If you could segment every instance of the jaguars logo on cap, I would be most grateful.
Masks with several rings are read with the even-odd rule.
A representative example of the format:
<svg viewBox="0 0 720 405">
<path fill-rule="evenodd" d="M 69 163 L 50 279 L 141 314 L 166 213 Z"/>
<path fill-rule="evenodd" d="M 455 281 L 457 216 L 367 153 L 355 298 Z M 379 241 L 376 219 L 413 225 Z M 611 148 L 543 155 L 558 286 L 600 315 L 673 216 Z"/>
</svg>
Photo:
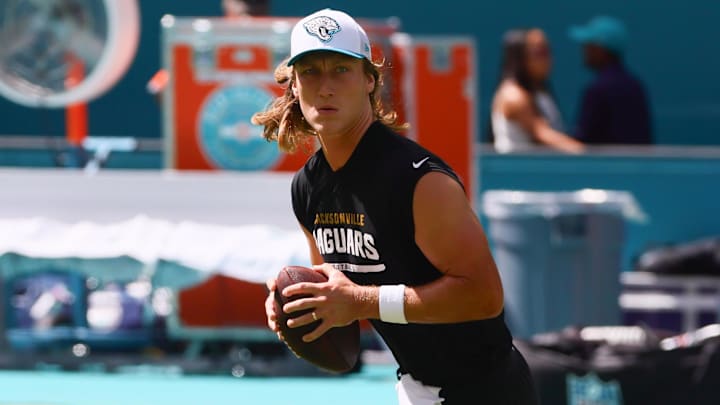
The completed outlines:
<svg viewBox="0 0 720 405">
<path fill-rule="evenodd" d="M 318 16 L 304 23 L 303 25 L 308 34 L 312 35 L 324 42 L 329 42 L 335 34 L 341 31 L 341 28 L 337 21 L 332 18 L 325 16 Z"/>
</svg>

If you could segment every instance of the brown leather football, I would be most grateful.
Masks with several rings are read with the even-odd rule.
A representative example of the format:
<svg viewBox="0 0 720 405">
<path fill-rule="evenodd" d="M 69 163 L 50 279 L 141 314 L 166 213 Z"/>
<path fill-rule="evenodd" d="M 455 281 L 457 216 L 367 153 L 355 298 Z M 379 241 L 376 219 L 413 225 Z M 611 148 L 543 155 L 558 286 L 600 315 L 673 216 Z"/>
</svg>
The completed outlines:
<svg viewBox="0 0 720 405">
<path fill-rule="evenodd" d="M 358 360 L 360 349 L 360 332 L 359 323 L 356 321 L 347 326 L 332 328 L 313 342 L 304 342 L 301 338 L 316 328 L 320 320 L 301 327 L 291 328 L 287 327 L 287 320 L 311 312 L 311 310 L 305 310 L 286 314 L 282 309 L 284 304 L 300 298 L 307 297 L 307 295 L 295 295 L 287 298 L 280 293 L 286 287 L 299 282 L 309 282 L 318 283 L 327 281 L 326 277 L 321 273 L 302 266 L 286 266 L 279 272 L 276 282 L 275 299 L 279 306 L 278 320 L 280 329 L 285 342 L 296 355 L 323 369 L 336 373 L 346 372 L 352 369 Z"/>
</svg>

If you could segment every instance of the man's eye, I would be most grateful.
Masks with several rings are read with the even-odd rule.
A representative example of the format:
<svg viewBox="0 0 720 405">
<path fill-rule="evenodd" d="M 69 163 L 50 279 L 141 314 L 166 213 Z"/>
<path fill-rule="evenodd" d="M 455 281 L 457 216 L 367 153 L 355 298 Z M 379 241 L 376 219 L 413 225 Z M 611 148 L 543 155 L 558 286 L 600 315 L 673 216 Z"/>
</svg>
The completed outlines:
<svg viewBox="0 0 720 405">
<path fill-rule="evenodd" d="M 338 66 L 337 68 L 336 66 L 336 71 L 339 72 L 347 72 L 349 69 L 347 67 L 343 66 Z"/>
</svg>

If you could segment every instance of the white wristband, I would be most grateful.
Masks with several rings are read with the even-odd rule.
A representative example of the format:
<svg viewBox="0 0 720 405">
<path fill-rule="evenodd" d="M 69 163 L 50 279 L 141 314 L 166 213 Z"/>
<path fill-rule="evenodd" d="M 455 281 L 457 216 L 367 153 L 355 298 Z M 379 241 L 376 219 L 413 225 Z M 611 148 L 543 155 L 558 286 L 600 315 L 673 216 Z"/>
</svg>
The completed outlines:
<svg viewBox="0 0 720 405">
<path fill-rule="evenodd" d="M 406 324 L 408 323 L 405 317 L 404 310 L 404 300 L 405 285 L 399 284 L 401 285 L 383 285 L 379 287 L 379 309 L 380 319 L 385 322 L 391 323 Z"/>
</svg>

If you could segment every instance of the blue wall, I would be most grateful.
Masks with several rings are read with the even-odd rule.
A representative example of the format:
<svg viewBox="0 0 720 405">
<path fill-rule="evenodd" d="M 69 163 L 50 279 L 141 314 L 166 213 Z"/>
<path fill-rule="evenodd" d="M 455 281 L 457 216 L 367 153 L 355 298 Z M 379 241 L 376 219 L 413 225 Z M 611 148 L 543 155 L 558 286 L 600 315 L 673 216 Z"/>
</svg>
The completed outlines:
<svg viewBox="0 0 720 405">
<path fill-rule="evenodd" d="M 502 32 L 510 28 L 521 26 L 538 26 L 546 30 L 552 43 L 555 59 L 553 84 L 567 122 L 575 121 L 575 100 L 589 76 L 582 67 L 580 49 L 565 36 L 568 26 L 588 19 L 596 13 L 608 13 L 622 18 L 628 25 L 631 34 L 628 63 L 645 81 L 651 93 L 657 138 L 660 142 L 670 144 L 720 144 L 720 83 L 715 72 L 720 71 L 720 54 L 715 51 L 714 41 L 720 37 L 720 25 L 716 23 L 720 10 L 720 2 L 709 0 L 688 0 L 680 2 L 673 0 L 582 0 L 507 0 L 500 2 L 373 0 L 346 2 L 271 0 L 273 14 L 281 16 L 303 15 L 329 5 L 345 10 L 358 17 L 379 18 L 399 16 L 404 31 L 414 34 L 457 34 L 473 36 L 477 42 L 479 59 L 480 128 L 484 128 L 487 109 L 495 85 Z M 160 118 L 157 106 L 145 92 L 145 83 L 159 66 L 159 18 L 166 13 L 181 15 L 220 15 L 220 0 L 141 1 L 142 25 L 141 43 L 137 58 L 126 76 L 111 92 L 90 104 L 90 132 L 95 135 L 125 135 L 147 137 L 160 137 Z M 42 111 L 16 106 L 5 100 L 0 100 L 0 134 L 64 134 L 64 124 L 62 111 Z"/>
<path fill-rule="evenodd" d="M 720 203 L 720 149 L 714 148 L 714 152 L 701 156 L 682 155 L 673 153 L 637 155 L 628 154 L 611 156 L 604 154 L 573 156 L 553 154 L 521 154 L 505 155 L 493 153 L 482 154 L 477 161 L 481 194 L 477 196 L 477 211 L 482 212 L 480 204 L 483 193 L 488 190 L 499 189 L 538 191 L 573 191 L 585 188 L 629 191 L 649 218 L 646 223 L 628 221 L 625 249 L 623 260 L 623 271 L 632 269 L 635 258 L 650 247 L 683 242 L 720 235 L 720 217 L 718 210 Z M 488 229 L 487 218 L 483 217 L 484 226 Z"/>
<path fill-rule="evenodd" d="M 720 3 L 712 0 L 689 0 L 680 2 L 672 0 L 545 0 L 541 1 L 529 0 L 481 1 L 469 2 L 456 0 L 436 1 L 399 1 L 367 0 L 360 2 L 343 2 L 274 0 L 274 10 L 280 10 L 287 15 L 304 14 L 330 4 L 356 16 L 382 18 L 391 15 L 399 16 L 404 31 L 414 34 L 460 34 L 473 36 L 477 43 L 479 59 L 480 128 L 484 127 L 487 110 L 496 82 L 502 33 L 509 28 L 537 26 L 545 30 L 551 42 L 555 58 L 553 81 L 561 109 L 568 123 L 574 122 L 576 100 L 584 84 L 590 77 L 582 66 L 580 48 L 566 37 L 569 25 L 585 22 L 597 13 L 611 14 L 625 21 L 630 32 L 628 64 L 646 83 L 651 95 L 658 142 L 670 144 L 720 144 L 720 83 L 715 72 L 720 71 L 720 55 L 713 51 L 712 41 L 720 36 L 720 26 L 716 22 L 720 12 Z"/>
</svg>

